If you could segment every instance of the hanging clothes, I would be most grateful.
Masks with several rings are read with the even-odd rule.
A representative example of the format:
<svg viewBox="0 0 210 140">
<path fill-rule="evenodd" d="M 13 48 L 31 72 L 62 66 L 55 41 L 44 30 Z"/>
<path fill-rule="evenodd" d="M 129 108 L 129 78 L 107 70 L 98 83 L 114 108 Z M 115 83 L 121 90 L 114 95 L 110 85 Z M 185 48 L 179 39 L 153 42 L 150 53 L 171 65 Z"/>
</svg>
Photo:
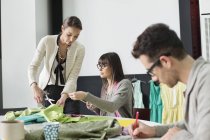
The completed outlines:
<svg viewBox="0 0 210 140">
<path fill-rule="evenodd" d="M 183 108 L 184 94 L 183 94 L 186 89 L 186 85 L 180 82 L 178 84 L 172 88 L 170 88 L 166 85 L 164 84 L 160 84 L 161 94 L 161 96 L 163 104 L 162 122 L 163 124 L 167 124 L 174 123 L 178 121 L 180 121 L 184 119 L 183 112 Z"/>
<path fill-rule="evenodd" d="M 134 94 L 133 92 L 134 98 L 134 108 L 144 108 L 143 99 L 143 95 L 141 89 L 141 81 L 139 80 L 135 81 L 137 82 L 132 83 L 134 88 Z"/>
<path fill-rule="evenodd" d="M 154 81 L 150 81 L 150 105 L 149 103 L 150 111 L 150 121 L 161 123 L 162 121 L 162 109 L 163 109 L 161 96 L 160 93 L 160 88 L 159 84 L 157 85 Z"/>
</svg>

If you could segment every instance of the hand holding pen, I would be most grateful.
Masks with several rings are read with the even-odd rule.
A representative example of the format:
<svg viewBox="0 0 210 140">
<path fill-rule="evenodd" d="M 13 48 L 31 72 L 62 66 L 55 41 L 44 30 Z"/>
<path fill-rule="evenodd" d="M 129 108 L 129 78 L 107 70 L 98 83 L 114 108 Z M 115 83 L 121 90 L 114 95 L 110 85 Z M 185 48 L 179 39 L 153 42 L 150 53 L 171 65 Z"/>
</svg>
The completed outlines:
<svg viewBox="0 0 210 140">
<path fill-rule="evenodd" d="M 134 138 L 150 138 L 155 136 L 156 134 L 156 132 L 155 127 L 149 126 L 140 121 L 138 121 L 139 116 L 139 112 L 136 112 L 135 121 L 132 125 L 128 127 L 128 131 L 130 135 Z"/>
</svg>

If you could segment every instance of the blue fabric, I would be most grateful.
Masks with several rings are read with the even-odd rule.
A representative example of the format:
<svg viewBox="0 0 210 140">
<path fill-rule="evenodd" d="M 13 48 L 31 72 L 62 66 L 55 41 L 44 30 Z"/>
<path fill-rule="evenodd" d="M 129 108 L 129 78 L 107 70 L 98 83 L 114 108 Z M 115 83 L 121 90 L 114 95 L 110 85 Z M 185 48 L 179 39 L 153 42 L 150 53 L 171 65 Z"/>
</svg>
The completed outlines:
<svg viewBox="0 0 210 140">
<path fill-rule="evenodd" d="M 35 123 L 39 123 L 46 122 L 46 119 L 42 116 L 38 114 L 32 114 L 34 115 L 23 116 L 16 118 L 16 120 L 20 120 L 24 122 L 25 125 Z"/>
</svg>

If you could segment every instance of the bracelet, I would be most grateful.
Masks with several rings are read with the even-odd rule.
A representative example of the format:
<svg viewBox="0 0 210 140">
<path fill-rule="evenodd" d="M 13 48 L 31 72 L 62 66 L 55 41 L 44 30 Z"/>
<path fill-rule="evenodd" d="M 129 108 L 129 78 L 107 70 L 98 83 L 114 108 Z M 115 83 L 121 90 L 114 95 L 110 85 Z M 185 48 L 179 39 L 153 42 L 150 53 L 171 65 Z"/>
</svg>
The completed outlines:
<svg viewBox="0 0 210 140">
<path fill-rule="evenodd" d="M 34 84 L 38 85 L 37 84 L 37 82 L 32 82 L 30 85 L 30 87 Z"/>
<path fill-rule="evenodd" d="M 68 98 L 68 94 L 66 93 L 61 93 L 61 95 L 66 95 Z"/>
</svg>

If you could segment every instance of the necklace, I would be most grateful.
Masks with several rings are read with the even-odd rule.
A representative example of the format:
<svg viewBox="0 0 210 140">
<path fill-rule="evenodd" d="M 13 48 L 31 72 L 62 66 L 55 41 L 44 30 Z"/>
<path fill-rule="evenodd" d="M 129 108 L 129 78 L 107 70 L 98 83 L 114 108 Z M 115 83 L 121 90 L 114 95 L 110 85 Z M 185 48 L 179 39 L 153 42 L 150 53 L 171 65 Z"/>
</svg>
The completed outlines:
<svg viewBox="0 0 210 140">
<path fill-rule="evenodd" d="M 65 59 L 65 55 L 63 58 L 60 51 L 60 47 L 58 50 L 58 55 L 61 60 L 64 60 Z"/>
</svg>

